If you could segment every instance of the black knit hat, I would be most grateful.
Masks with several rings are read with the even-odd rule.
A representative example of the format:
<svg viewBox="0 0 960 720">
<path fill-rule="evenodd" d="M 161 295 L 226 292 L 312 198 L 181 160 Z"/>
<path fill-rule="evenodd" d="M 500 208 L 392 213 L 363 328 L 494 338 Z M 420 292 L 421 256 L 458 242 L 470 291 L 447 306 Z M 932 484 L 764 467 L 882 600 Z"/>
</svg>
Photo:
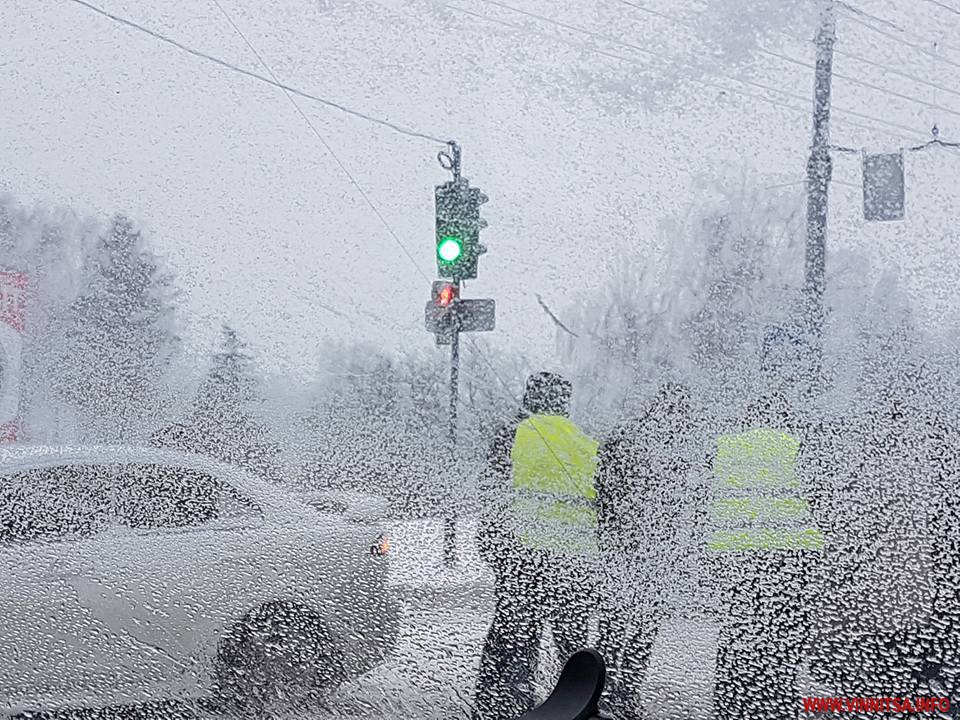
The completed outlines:
<svg viewBox="0 0 960 720">
<path fill-rule="evenodd" d="M 572 393 L 572 383 L 558 374 L 549 372 L 539 372 L 528 377 L 523 398 L 523 407 L 525 411 L 534 414 L 545 414 L 566 415 L 569 411 L 569 405 Z"/>
<path fill-rule="evenodd" d="M 762 395 L 748 406 L 745 415 L 746 424 L 756 426 L 771 426 L 790 427 L 794 422 L 793 410 L 789 401 L 782 392 L 769 392 Z"/>
</svg>

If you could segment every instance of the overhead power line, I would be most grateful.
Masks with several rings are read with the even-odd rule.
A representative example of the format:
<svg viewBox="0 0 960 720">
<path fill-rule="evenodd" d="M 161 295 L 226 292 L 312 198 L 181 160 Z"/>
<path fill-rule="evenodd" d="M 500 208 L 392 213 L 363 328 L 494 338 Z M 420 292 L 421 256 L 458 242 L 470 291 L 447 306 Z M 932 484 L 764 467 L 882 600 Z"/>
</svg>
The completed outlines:
<svg viewBox="0 0 960 720">
<path fill-rule="evenodd" d="M 960 91 L 940 85 L 926 78 L 906 72 L 901 69 L 855 53 L 835 47 L 834 54 L 854 60 L 891 74 L 903 77 L 915 82 L 949 94 L 960 96 Z M 782 36 L 797 42 L 806 43 L 812 42 L 812 38 L 805 38 L 785 31 L 776 31 Z"/>
<path fill-rule="evenodd" d="M 901 93 L 834 71 L 832 76 L 852 84 L 874 90 L 910 102 L 960 117 L 960 111 L 932 102 Z M 758 48 L 759 52 L 769 57 L 777 58 L 786 62 L 810 69 L 815 69 L 815 65 L 809 62 L 801 60 L 773 51 L 762 48 Z"/>
<path fill-rule="evenodd" d="M 84 0 L 68 0 L 117 23 L 146 34 L 191 55 L 208 61 L 235 72 L 279 88 L 298 96 L 314 101 L 387 128 L 407 136 L 428 140 L 445 145 L 448 141 L 427 133 L 405 127 L 350 108 L 346 106 L 277 81 L 186 45 L 172 38 L 130 20 L 111 13 Z"/>
<path fill-rule="evenodd" d="M 960 116 L 960 112 L 944 106 L 882 87 L 835 71 L 833 76 L 859 86 L 878 91 L 891 96 L 948 113 Z M 642 12 L 665 20 L 677 26 L 683 27 L 696 33 L 697 29 L 694 25 L 676 17 L 628 0 L 621 0 L 622 3 Z M 809 69 L 816 69 L 812 63 L 759 47 L 758 51 L 766 56 L 776 58 Z"/>
<path fill-rule="evenodd" d="M 935 54 L 927 47 L 921 44 L 908 41 L 879 28 L 856 15 L 848 11 L 847 17 L 854 22 L 868 29 L 877 34 L 918 51 L 925 55 L 932 60 L 942 62 L 953 67 L 960 68 L 960 63 L 942 55 Z M 937 43 L 943 48 L 959 52 L 960 50 L 948 46 L 941 43 Z M 933 42 L 922 38 L 918 38 L 933 45 Z"/>
<path fill-rule="evenodd" d="M 573 42 L 548 33 L 529 28 L 463 8 L 458 6 L 440 2 L 439 4 L 445 8 L 489 22 L 522 32 L 528 33 L 545 39 L 616 60 L 633 64 L 639 64 L 635 59 L 627 58 L 592 47 L 584 43 Z"/>
<path fill-rule="evenodd" d="M 835 4 L 849 12 L 863 18 L 866 18 L 885 26 L 889 27 L 900 32 L 904 32 L 903 28 L 893 22 L 881 17 L 869 13 L 847 3 L 842 0 L 835 0 Z"/>
<path fill-rule="evenodd" d="M 108 12 L 83 0 L 70 0 L 113 21 L 144 33 L 194 56 L 213 62 L 223 67 L 279 88 L 284 91 L 298 112 L 354 185 L 394 239 L 415 266 L 420 275 L 429 282 L 427 277 L 372 201 L 296 102 L 291 95 L 295 95 L 319 102 L 347 113 L 389 128 L 402 134 L 446 144 L 446 141 L 431 135 L 402 127 L 351 109 L 339 104 L 305 92 L 280 82 L 269 66 L 218 1 L 214 0 L 217 7 L 271 77 L 267 77 L 240 67 L 216 57 L 189 47 L 175 40 L 136 23 Z M 480 355 L 490 367 L 509 396 L 516 402 L 515 398 L 504 381 L 475 344 L 474 345 Z M 344 318 L 343 313 L 330 306 L 320 303 L 320 307 Z M 370 317 L 382 326 L 385 320 L 370 313 Z M 541 433 L 537 430 L 548 449 L 556 456 L 553 449 Z M 344 375 L 358 376 L 363 374 L 348 372 Z M 476 379 L 490 389 L 494 387 Z M 471 376 L 461 370 L 462 375 Z"/>
<path fill-rule="evenodd" d="M 334 159 L 390 234 L 397 244 L 414 265 L 420 275 L 429 283 L 430 279 L 422 270 L 399 237 L 370 198 L 322 136 L 309 118 L 304 112 L 290 92 L 284 89 L 285 94 L 310 129 Z M 277 84 L 280 85 L 279 80 L 271 68 L 218 0 L 212 0 L 234 30 Z M 341 369 L 348 371 L 343 373 L 324 373 L 330 375 L 359 377 L 375 375 L 377 373 L 356 373 L 341 365 Z M 489 389 L 494 389 L 493 385 L 485 382 L 460 368 L 460 374 Z M 375 314 L 364 311 L 364 315 L 384 328 L 386 319 Z M 317 303 L 323 308 L 342 317 L 346 317 L 342 312 L 322 303 Z M 541 436 L 545 444 L 550 447 L 546 439 Z M 402 330 L 399 326 L 394 324 L 395 329 Z M 353 317 L 363 320 L 358 315 Z M 464 405 L 462 399 L 458 403 Z M 502 379 L 498 377 L 502 384 Z"/>
<path fill-rule="evenodd" d="M 552 18 L 516 8 L 498 0 L 482 0 L 482 2 L 515 12 L 533 18 L 607 42 L 636 51 L 661 60 L 665 59 L 662 55 L 642 47 L 613 38 L 608 37 L 600 33 L 557 21 Z M 773 92 L 803 102 L 807 102 L 809 98 L 742 78 L 721 74 L 727 80 L 758 88 L 767 92 Z M 834 107 L 834 112 L 839 112 L 889 126 L 919 137 L 913 128 L 852 110 Z M 703 82 L 698 80 L 694 82 Z"/>
<path fill-rule="evenodd" d="M 244 42 L 273 80 L 276 85 L 281 88 L 288 99 L 310 129 L 356 189 L 364 201 L 370 208 L 393 239 L 428 284 L 430 281 L 413 256 L 385 218 L 379 209 L 328 143 L 319 132 L 313 123 L 301 108 L 289 90 L 282 86 L 276 75 L 261 55 L 233 20 L 218 0 L 212 0 L 237 34 Z"/>
<path fill-rule="evenodd" d="M 940 85 L 929 80 L 902 70 L 848 51 L 835 47 L 834 52 L 836 55 L 848 58 L 877 68 L 889 73 L 901 76 L 914 82 L 928 86 L 939 91 L 960 97 L 960 91 Z"/>
<path fill-rule="evenodd" d="M 493 5 L 509 11 L 558 26 L 562 28 L 599 39 L 605 41 L 624 45 L 633 49 L 639 50 L 649 55 L 656 55 L 648 50 L 627 44 L 613 41 L 602 34 L 562 22 L 546 16 L 520 9 L 497 0 L 481 0 L 486 4 Z"/>
<path fill-rule="evenodd" d="M 588 52 L 599 54 L 642 67 L 650 68 L 636 59 L 600 50 L 584 43 L 574 43 L 559 37 L 544 33 L 540 33 L 529 28 L 468 10 L 462 7 L 440 2 L 443 7 L 519 31 L 543 36 L 553 41 L 573 46 Z M 515 8 L 495 0 L 482 0 L 483 2 L 507 9 L 512 9 L 520 14 L 528 16 L 617 45 L 663 60 L 663 56 L 645 48 L 605 36 L 599 33 L 556 21 L 551 18 Z M 805 116 L 809 114 L 809 108 L 796 106 L 770 97 L 728 87 L 697 78 L 688 78 L 692 83 L 768 102 L 776 106 L 791 109 Z M 841 108 L 834 108 L 835 112 L 861 118 L 873 122 L 895 128 L 916 139 L 925 138 L 913 128 L 852 110 Z M 725 75 L 720 75 L 725 79 L 744 85 L 755 87 L 766 92 L 774 93 L 807 103 L 809 98 L 749 80 Z M 883 132 L 898 139 L 902 139 L 901 135 L 876 127 L 837 117 L 838 122 L 876 132 Z"/>
<path fill-rule="evenodd" d="M 809 181 L 806 179 L 802 179 L 791 182 L 777 184 L 766 186 L 760 189 L 766 190 L 779 189 L 790 187 L 793 187 L 801 185 L 806 185 Z M 860 190 L 863 186 L 839 180 L 835 177 L 830 180 L 832 185 L 838 185 L 855 189 Z"/>
<path fill-rule="evenodd" d="M 960 16 L 960 10 L 952 7 L 938 0 L 923 0 L 929 3 L 958 16 Z"/>
</svg>

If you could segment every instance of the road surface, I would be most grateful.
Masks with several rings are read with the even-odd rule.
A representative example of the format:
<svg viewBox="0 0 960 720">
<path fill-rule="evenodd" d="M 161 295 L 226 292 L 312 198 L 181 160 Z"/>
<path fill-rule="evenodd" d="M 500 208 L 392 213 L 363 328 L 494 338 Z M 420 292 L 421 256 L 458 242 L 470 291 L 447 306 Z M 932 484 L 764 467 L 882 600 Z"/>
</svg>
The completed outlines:
<svg viewBox="0 0 960 720">
<path fill-rule="evenodd" d="M 469 717 L 478 663 L 492 608 L 491 579 L 473 549 L 471 525 L 461 526 L 460 565 L 454 570 L 444 570 L 440 558 L 440 523 L 422 522 L 405 524 L 396 534 L 393 550 L 393 585 L 404 599 L 404 620 L 402 633 L 392 661 L 340 691 L 335 708 L 344 717 L 361 717 L 377 720 L 407 716 L 428 719 Z M 703 621 L 677 620 L 666 623 L 656 644 L 644 693 L 651 717 L 666 720 L 711 718 L 716 627 Z M 545 638 L 544 652 L 548 659 L 537 680 L 542 693 L 548 692 L 560 666 L 549 649 L 549 637 Z"/>
</svg>

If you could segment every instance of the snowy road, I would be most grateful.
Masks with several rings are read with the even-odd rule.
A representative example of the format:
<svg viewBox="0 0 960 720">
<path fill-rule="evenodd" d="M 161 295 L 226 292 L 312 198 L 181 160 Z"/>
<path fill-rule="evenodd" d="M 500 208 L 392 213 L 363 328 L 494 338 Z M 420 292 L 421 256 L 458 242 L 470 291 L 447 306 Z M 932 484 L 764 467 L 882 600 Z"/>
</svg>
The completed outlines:
<svg viewBox="0 0 960 720">
<path fill-rule="evenodd" d="M 405 609 L 404 631 L 395 656 L 390 663 L 367 676 L 344 694 L 341 707 L 347 717 L 365 717 L 378 720 L 403 716 L 426 718 L 468 717 L 479 656 L 487 626 L 492 599 L 487 589 L 470 586 L 451 591 L 440 601 L 430 605 L 422 604 L 415 598 Z M 652 718 L 710 718 L 716 632 L 711 626 L 687 621 L 676 621 L 665 626 L 655 649 L 645 693 Z M 559 669 L 555 658 L 549 658 L 544 673 L 554 673 Z M 546 692 L 550 678 L 540 677 L 540 688 Z"/>
<path fill-rule="evenodd" d="M 464 525 L 458 544 L 460 567 L 445 571 L 440 560 L 440 523 L 410 522 L 397 529 L 392 554 L 393 585 L 404 597 L 404 627 L 393 660 L 341 693 L 338 709 L 346 717 L 363 717 L 377 720 L 400 717 L 433 718 L 469 717 L 477 666 L 492 607 L 491 579 L 474 551 L 471 525 Z M 666 624 L 655 647 L 645 692 L 651 717 L 665 720 L 710 718 L 712 708 L 713 660 L 716 649 L 716 628 L 704 623 L 679 620 Z M 545 692 L 559 668 L 555 658 L 547 660 L 539 684 Z"/>
</svg>

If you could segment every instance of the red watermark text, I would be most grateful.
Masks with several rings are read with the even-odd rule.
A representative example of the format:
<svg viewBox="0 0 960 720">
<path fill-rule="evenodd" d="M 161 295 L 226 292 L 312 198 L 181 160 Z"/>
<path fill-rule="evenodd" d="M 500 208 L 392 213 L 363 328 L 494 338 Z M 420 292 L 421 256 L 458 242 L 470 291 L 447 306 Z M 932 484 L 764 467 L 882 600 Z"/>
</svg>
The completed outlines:
<svg viewBox="0 0 960 720">
<path fill-rule="evenodd" d="M 949 711 L 950 703 L 949 698 L 944 697 L 890 698 L 883 697 L 857 698 L 838 698 L 804 697 L 803 702 L 804 712 L 865 712 L 928 713 L 945 712 Z"/>
</svg>

